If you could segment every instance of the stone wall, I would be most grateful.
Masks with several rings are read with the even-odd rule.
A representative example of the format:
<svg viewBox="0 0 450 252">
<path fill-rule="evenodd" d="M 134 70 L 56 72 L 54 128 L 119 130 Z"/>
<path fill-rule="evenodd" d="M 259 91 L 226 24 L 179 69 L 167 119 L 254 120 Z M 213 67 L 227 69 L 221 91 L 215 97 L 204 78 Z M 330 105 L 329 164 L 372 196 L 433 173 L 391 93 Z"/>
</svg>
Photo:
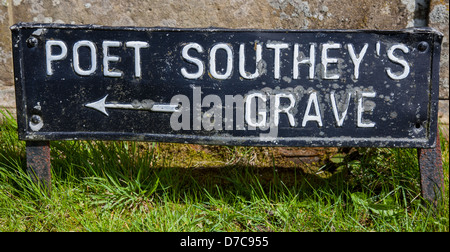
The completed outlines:
<svg viewBox="0 0 450 252">
<path fill-rule="evenodd" d="M 15 104 L 13 80 L 12 60 L 9 27 L 18 22 L 46 22 L 76 24 L 95 24 L 113 26 L 142 26 L 149 27 L 156 26 L 179 27 L 207 27 L 244 28 L 285 29 L 401 29 L 411 27 L 432 26 L 445 34 L 441 64 L 440 95 L 440 119 L 442 123 L 448 125 L 449 91 L 449 68 L 448 59 L 449 45 L 448 41 L 449 17 L 449 0 L 400 0 L 384 1 L 360 0 L 205 0 L 77 0 L 0 0 L 0 107 L 4 107 L 14 112 Z"/>
<path fill-rule="evenodd" d="M 432 0 L 429 10 L 428 22 L 428 26 L 432 27 L 442 32 L 444 36 L 442 47 L 440 70 L 440 82 L 439 99 L 440 97 L 439 106 L 439 115 L 442 131 L 448 140 L 449 138 L 449 1 L 437 0 Z"/>
</svg>

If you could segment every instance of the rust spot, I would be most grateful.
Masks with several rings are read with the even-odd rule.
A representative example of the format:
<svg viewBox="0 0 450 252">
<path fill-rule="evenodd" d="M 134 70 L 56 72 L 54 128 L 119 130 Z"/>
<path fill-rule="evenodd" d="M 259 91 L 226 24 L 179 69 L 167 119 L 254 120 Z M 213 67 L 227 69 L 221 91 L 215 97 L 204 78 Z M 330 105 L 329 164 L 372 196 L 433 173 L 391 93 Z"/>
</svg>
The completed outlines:
<svg viewBox="0 0 450 252">
<path fill-rule="evenodd" d="M 435 206 L 437 206 L 437 203 L 442 200 L 444 185 L 443 175 L 442 158 L 440 143 L 439 139 L 439 135 L 437 135 L 436 144 L 435 148 L 427 149 L 418 149 L 418 155 L 421 178 L 421 182 L 422 194 L 423 198 L 430 202 Z"/>
<path fill-rule="evenodd" d="M 27 171 L 36 183 L 41 184 L 49 191 L 51 190 L 51 171 L 50 150 L 50 146 L 49 141 L 27 141 L 26 144 L 27 168 Z"/>
</svg>

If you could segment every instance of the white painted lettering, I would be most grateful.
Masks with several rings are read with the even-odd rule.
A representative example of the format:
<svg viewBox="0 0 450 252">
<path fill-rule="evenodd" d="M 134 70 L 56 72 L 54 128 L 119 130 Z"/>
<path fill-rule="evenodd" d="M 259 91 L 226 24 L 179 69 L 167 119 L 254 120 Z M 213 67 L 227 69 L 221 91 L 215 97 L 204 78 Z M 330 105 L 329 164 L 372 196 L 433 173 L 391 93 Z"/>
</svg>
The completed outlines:
<svg viewBox="0 0 450 252">
<path fill-rule="evenodd" d="M 120 60 L 120 57 L 116 56 L 110 56 L 109 53 L 109 48 L 112 47 L 120 47 L 122 43 L 118 41 L 103 41 L 102 45 L 103 47 L 103 70 L 104 76 L 113 77 L 121 77 L 123 73 L 116 70 L 117 71 L 111 71 L 109 68 L 109 62 L 116 62 Z"/>
<path fill-rule="evenodd" d="M 135 54 L 134 52 L 135 71 L 135 77 L 140 78 L 141 76 L 141 64 L 140 49 L 143 48 L 148 48 L 149 46 L 150 45 L 146 42 L 138 41 L 129 41 L 125 43 L 126 45 L 126 47 L 130 47 L 134 48 Z"/>
<path fill-rule="evenodd" d="M 337 43 L 328 43 L 322 45 L 321 62 L 323 66 L 323 79 L 339 79 L 339 74 L 334 74 L 330 76 L 327 75 L 327 68 L 328 64 L 335 64 L 339 61 L 338 60 L 337 58 L 328 58 L 328 50 L 331 49 L 337 49 L 341 48 L 341 44 Z"/>
<path fill-rule="evenodd" d="M 338 127 L 342 127 L 344 120 L 347 114 L 348 109 L 351 97 L 351 93 L 348 93 L 348 97 L 346 102 L 343 107 L 344 108 L 342 113 L 341 117 L 339 116 L 338 109 L 336 104 L 335 95 L 335 91 L 331 91 L 330 95 L 330 99 L 331 99 L 333 113 Z"/>
<path fill-rule="evenodd" d="M 395 80 L 398 80 L 406 78 L 409 75 L 410 69 L 408 62 L 406 60 L 399 58 L 394 55 L 394 51 L 397 49 L 401 50 L 404 53 L 409 53 L 409 51 L 408 47 L 403 44 L 396 44 L 389 48 L 387 52 L 388 57 L 392 62 L 397 63 L 403 66 L 404 70 L 401 74 L 397 74 L 392 72 L 391 68 L 386 68 L 386 71 L 389 77 Z"/>
<path fill-rule="evenodd" d="M 255 73 L 251 74 L 245 71 L 245 44 L 241 43 L 243 44 L 240 44 L 239 57 L 239 71 L 241 76 L 246 79 L 254 79 L 260 76 L 259 67 L 258 69 L 258 64 L 262 59 L 262 47 L 260 44 L 256 44 L 256 61 Z"/>
<path fill-rule="evenodd" d="M 380 55 L 380 51 L 381 49 L 380 45 L 381 47 L 379 40 L 376 44 L 376 54 L 379 58 Z"/>
<path fill-rule="evenodd" d="M 295 122 L 293 114 L 291 113 L 291 109 L 294 107 L 295 103 L 295 98 L 293 94 L 291 93 L 277 93 L 279 94 L 275 94 L 275 102 L 273 111 L 274 115 L 274 122 L 275 126 L 279 126 L 279 114 L 281 113 L 285 113 L 288 117 L 290 126 L 293 127 L 295 126 Z M 280 107 L 280 99 L 282 98 L 287 98 L 291 101 L 290 102 L 289 106 L 281 108 Z"/>
<path fill-rule="evenodd" d="M 321 128 L 322 126 L 322 120 L 319 107 L 317 95 L 317 92 L 312 92 L 309 97 L 307 107 L 305 111 L 305 114 L 302 123 L 302 127 L 305 127 L 307 122 L 310 121 L 316 121 Z M 311 105 L 313 103 L 314 103 L 315 115 L 310 115 Z"/>
<path fill-rule="evenodd" d="M 309 74 L 308 78 L 312 79 L 314 78 L 315 68 L 315 44 L 311 44 L 310 47 L 310 54 L 309 58 L 306 58 L 300 57 L 299 52 L 299 44 L 295 44 L 294 47 L 293 71 L 293 78 L 295 79 L 299 79 L 299 65 L 302 64 L 309 64 Z"/>
<path fill-rule="evenodd" d="M 200 59 L 190 56 L 188 53 L 189 50 L 192 49 L 196 50 L 198 53 L 202 53 L 204 51 L 202 46 L 197 43 L 195 43 L 191 42 L 184 46 L 182 50 L 182 58 L 184 59 L 190 63 L 192 63 L 196 65 L 198 69 L 198 71 L 194 73 L 189 73 L 184 66 L 181 70 L 182 75 L 186 78 L 189 79 L 197 79 L 201 77 L 203 75 L 204 71 L 204 64 Z"/>
<path fill-rule="evenodd" d="M 276 79 L 280 79 L 280 69 L 281 65 L 280 61 L 281 55 L 281 49 L 285 49 L 289 47 L 289 44 L 285 43 L 268 43 L 266 46 L 267 48 L 274 49 L 274 78 Z"/>
<path fill-rule="evenodd" d="M 210 72 L 212 76 L 213 77 L 220 80 L 226 79 L 230 77 L 232 73 L 233 61 L 233 54 L 232 49 L 230 44 L 222 43 L 218 43 L 211 48 L 210 55 Z M 217 73 L 216 64 L 216 53 L 218 49 L 222 49 L 226 51 L 227 55 L 227 66 L 225 71 L 226 72 L 222 74 L 218 72 Z"/>
<path fill-rule="evenodd" d="M 73 65 L 74 71 L 78 74 L 83 76 L 87 76 L 92 74 L 96 71 L 97 65 L 97 49 L 94 43 L 90 41 L 86 40 L 82 40 L 77 42 L 76 42 L 73 47 Z M 79 64 L 79 51 L 78 51 L 80 47 L 87 47 L 90 49 L 91 61 L 91 66 L 89 69 L 85 70 L 81 69 L 80 65 Z"/>
<path fill-rule="evenodd" d="M 52 61 L 60 60 L 64 59 L 67 55 L 67 48 L 66 44 L 62 41 L 58 40 L 48 40 L 45 45 L 46 49 L 46 63 L 47 75 L 53 75 Z M 52 54 L 52 48 L 53 46 L 57 46 L 61 48 L 61 53 L 59 54 Z"/>
<path fill-rule="evenodd" d="M 354 48 L 352 44 L 348 44 L 348 47 L 349 53 L 354 65 L 354 78 L 357 80 L 359 77 L 359 72 L 360 64 L 367 50 L 369 44 L 365 43 L 363 48 L 362 49 L 359 54 L 359 56 L 357 56 L 354 50 Z"/>
<path fill-rule="evenodd" d="M 258 109 L 258 118 L 261 120 L 256 120 L 256 114 L 255 112 L 255 117 L 252 118 L 251 114 L 252 110 L 256 111 L 256 107 L 252 101 L 256 101 L 257 97 L 258 98 L 265 104 L 267 100 L 266 95 L 265 95 L 261 93 L 254 93 L 247 95 L 245 98 L 245 104 L 246 108 L 245 115 L 245 119 L 248 125 L 252 127 L 264 127 L 266 123 L 266 115 L 267 117 L 266 111 L 259 111 Z"/>
<path fill-rule="evenodd" d="M 372 97 L 372 98 L 376 96 L 376 92 L 362 92 L 359 97 L 358 99 L 357 118 L 357 126 L 362 128 L 375 127 L 375 123 L 373 122 L 363 122 L 362 114 L 366 111 L 363 101 L 363 97 Z M 369 109 L 373 111 L 373 107 Z"/>
</svg>

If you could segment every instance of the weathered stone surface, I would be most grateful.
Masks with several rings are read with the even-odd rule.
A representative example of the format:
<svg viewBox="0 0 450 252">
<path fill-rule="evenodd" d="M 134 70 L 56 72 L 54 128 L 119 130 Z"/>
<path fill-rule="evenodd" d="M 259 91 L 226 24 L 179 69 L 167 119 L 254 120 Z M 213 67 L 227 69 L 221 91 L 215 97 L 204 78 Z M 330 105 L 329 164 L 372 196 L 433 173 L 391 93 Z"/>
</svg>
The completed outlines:
<svg viewBox="0 0 450 252">
<path fill-rule="evenodd" d="M 11 87 L 0 87 L 0 107 L 12 108 L 15 107 L 15 96 L 14 89 Z"/>
<path fill-rule="evenodd" d="M 14 117 L 16 117 L 15 100 L 15 94 L 13 86 L 0 86 L 0 109 L 5 109 L 9 111 Z M 0 113 L 0 123 L 2 120 L 2 116 Z"/>
<path fill-rule="evenodd" d="M 3 1 L 0 5 L 0 87 L 5 86 L 11 86 L 12 89 L 13 81 L 12 61 L 11 46 L 11 38 L 9 28 L 10 13 L 8 11 L 8 4 Z M 0 103 L 4 103 L 1 100 Z"/>
<path fill-rule="evenodd" d="M 9 28 L 10 13 L 8 11 L 8 3 L 4 1 L 0 3 L 0 109 L 6 109 L 15 115 L 15 99 L 13 83 L 12 58 L 11 49 L 11 38 Z M 3 117 L 0 113 L 0 123 Z"/>
<path fill-rule="evenodd" d="M 414 8 L 411 12 L 407 5 L 409 1 L 376 1 L 366 0 L 350 1 L 346 3 L 338 0 L 326 1 L 294 1 L 296 0 L 287 1 L 269 0 L 270 5 L 275 9 L 274 14 L 279 16 L 280 20 L 278 28 L 292 28 L 296 29 L 300 28 L 317 29 L 400 29 L 408 27 Z"/>
<path fill-rule="evenodd" d="M 440 74 L 439 97 L 441 100 L 439 102 L 439 121 L 441 125 L 441 131 L 448 140 L 449 135 L 448 131 L 449 127 L 449 0 L 431 0 L 429 11 L 429 17 L 428 22 L 429 26 L 434 28 L 438 30 L 444 34 L 442 46 L 441 58 L 440 65 Z"/>
<path fill-rule="evenodd" d="M 439 111 L 438 115 L 439 121 L 441 124 L 449 124 L 449 100 L 440 100 L 439 103 Z"/>
<path fill-rule="evenodd" d="M 257 1 L 241 0 L 219 0 L 215 1 L 201 0 L 192 0 L 188 1 L 170 0 L 141 1 L 137 0 L 123 1 L 96 1 L 88 0 L 80 1 L 70 0 L 66 1 L 58 0 L 46 1 L 24 0 L 13 0 L 14 22 L 24 21 L 29 22 L 47 22 L 85 24 L 140 26 L 206 27 L 211 26 L 233 28 L 264 28 L 303 29 L 307 28 L 354 29 L 368 28 L 379 29 L 399 29 L 414 25 L 415 0 L 382 1 L 362 0 L 345 1 L 339 0 L 324 1 L 278 0 Z"/>
<path fill-rule="evenodd" d="M 449 1 L 437 0 L 432 0 L 430 5 L 429 22 L 429 26 L 441 31 L 444 35 L 442 46 L 441 60 L 440 67 L 440 99 L 449 99 Z M 447 114 L 447 122 L 448 120 L 448 112 Z"/>
</svg>

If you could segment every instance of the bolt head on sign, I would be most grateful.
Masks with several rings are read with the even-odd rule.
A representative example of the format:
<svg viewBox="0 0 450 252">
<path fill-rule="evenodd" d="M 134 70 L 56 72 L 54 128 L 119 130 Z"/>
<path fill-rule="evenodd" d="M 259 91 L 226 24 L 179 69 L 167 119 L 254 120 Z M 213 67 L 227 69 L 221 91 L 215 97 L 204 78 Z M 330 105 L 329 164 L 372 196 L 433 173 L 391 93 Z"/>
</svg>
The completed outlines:
<svg viewBox="0 0 450 252">
<path fill-rule="evenodd" d="M 356 30 L 258 30 L 150 28 L 134 27 L 110 27 L 87 25 L 39 24 L 20 23 L 11 27 L 12 33 L 19 136 L 21 140 L 61 140 L 78 139 L 156 141 L 208 144 L 275 146 L 357 146 L 425 148 L 434 147 L 436 136 L 440 46 L 443 34 L 431 29 L 411 29 L 396 31 Z"/>
</svg>

